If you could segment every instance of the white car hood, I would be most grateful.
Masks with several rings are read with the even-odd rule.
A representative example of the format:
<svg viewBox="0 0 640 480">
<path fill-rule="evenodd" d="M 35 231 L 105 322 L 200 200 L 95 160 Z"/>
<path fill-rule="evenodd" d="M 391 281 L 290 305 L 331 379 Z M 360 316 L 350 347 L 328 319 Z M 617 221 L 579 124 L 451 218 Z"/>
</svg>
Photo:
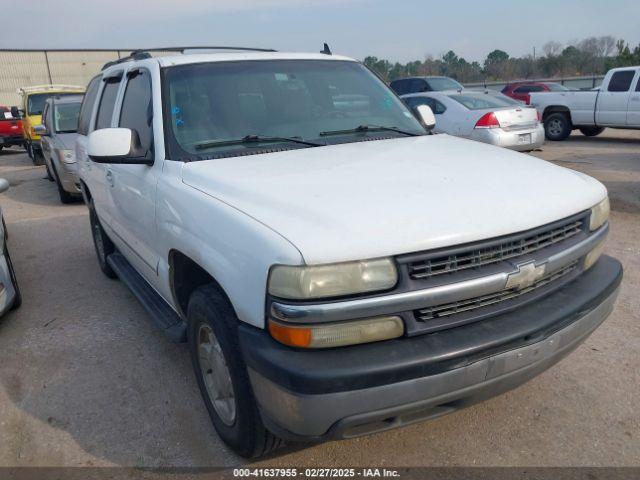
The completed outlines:
<svg viewBox="0 0 640 480">
<path fill-rule="evenodd" d="M 523 154 L 446 135 L 437 135 L 345 144 L 188 163 L 183 169 L 183 182 L 240 210 L 284 236 L 299 249 L 307 264 L 313 264 L 372 258 L 420 251 L 504 235 L 540 226 L 590 208 L 606 197 L 606 190 L 602 184 L 588 176 Z"/>
</svg>

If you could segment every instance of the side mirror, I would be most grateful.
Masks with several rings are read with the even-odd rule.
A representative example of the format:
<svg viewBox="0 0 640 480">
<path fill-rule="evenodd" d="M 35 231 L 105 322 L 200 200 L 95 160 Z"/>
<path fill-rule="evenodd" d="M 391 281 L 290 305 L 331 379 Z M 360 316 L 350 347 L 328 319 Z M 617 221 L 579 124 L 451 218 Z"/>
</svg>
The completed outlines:
<svg viewBox="0 0 640 480">
<path fill-rule="evenodd" d="M 11 109 L 11 114 L 13 118 L 17 119 L 21 118 L 21 114 L 20 109 L 16 106 L 12 106 Z"/>
<path fill-rule="evenodd" d="M 2 178 L 0 178 L 0 193 L 2 193 L 9 189 L 10 184 L 9 183 L 6 179 Z"/>
<path fill-rule="evenodd" d="M 425 105 L 418 105 L 414 110 L 418 119 L 426 130 L 429 131 L 433 130 L 436 124 L 436 120 L 433 112 L 429 106 Z"/>
<path fill-rule="evenodd" d="M 48 132 L 45 126 L 40 124 L 33 127 L 34 132 L 38 135 L 41 136 L 47 136 L 48 134 Z"/>
<path fill-rule="evenodd" d="M 89 157 L 96 163 L 115 164 L 152 164 L 154 160 L 146 158 L 147 152 L 142 149 L 137 131 L 125 128 L 106 128 L 91 132 L 88 137 L 88 145 L 87 152 Z"/>
</svg>

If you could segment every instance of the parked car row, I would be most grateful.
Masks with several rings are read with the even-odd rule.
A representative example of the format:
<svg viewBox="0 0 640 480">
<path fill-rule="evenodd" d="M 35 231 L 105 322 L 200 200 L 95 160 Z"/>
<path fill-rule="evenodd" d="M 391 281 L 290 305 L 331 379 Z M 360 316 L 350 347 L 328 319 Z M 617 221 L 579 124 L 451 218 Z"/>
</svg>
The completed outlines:
<svg viewBox="0 0 640 480">
<path fill-rule="evenodd" d="M 543 122 L 545 137 L 550 140 L 557 141 L 567 139 L 572 131 L 577 129 L 586 136 L 598 136 L 605 128 L 640 129 L 640 66 L 629 66 L 610 70 L 605 76 L 601 85 L 587 91 L 582 90 L 572 91 L 559 83 L 551 82 L 535 82 L 527 81 L 510 83 L 503 88 L 501 94 L 537 109 L 539 119 Z M 438 97 L 442 102 L 448 95 L 437 91 L 451 90 L 449 97 L 467 95 L 464 87 L 454 80 L 443 77 L 412 77 L 391 82 L 391 87 L 404 98 L 413 98 L 412 105 L 417 103 L 416 97 L 422 96 L 433 99 Z M 450 124 L 457 121 L 457 115 L 446 114 L 447 109 L 436 113 L 441 124 L 437 130 L 455 135 L 460 131 L 462 136 L 471 137 L 469 128 L 451 128 Z M 475 135 L 477 140 L 495 143 L 494 135 Z M 501 128 L 499 119 L 491 117 L 492 128 Z M 494 99 L 499 97 L 494 93 Z"/>
<path fill-rule="evenodd" d="M 16 106 L 11 107 L 11 117 L 14 119 L 21 119 L 22 132 L 22 142 L 30 158 L 37 164 L 42 162 L 42 148 L 40 142 L 41 138 L 35 128 L 42 124 L 42 115 L 46 100 L 54 95 L 60 97 L 68 95 L 76 95 L 84 93 L 84 87 L 64 85 L 55 85 L 41 85 L 37 86 L 23 87 L 18 90 L 22 99 L 22 103 L 20 107 Z"/>
</svg>

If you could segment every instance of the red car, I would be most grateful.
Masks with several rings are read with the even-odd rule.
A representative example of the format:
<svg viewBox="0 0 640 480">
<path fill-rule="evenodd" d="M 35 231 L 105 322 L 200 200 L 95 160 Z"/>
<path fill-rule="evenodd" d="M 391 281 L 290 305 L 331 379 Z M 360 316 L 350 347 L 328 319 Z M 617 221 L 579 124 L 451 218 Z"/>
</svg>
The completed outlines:
<svg viewBox="0 0 640 480">
<path fill-rule="evenodd" d="M 8 107 L 0 105 L 0 151 L 5 147 L 16 145 L 22 146 L 24 142 L 23 140 L 22 123 L 20 119 L 14 118 L 11 114 L 11 109 Z"/>
<path fill-rule="evenodd" d="M 534 92 L 551 92 L 566 91 L 570 90 L 561 84 L 552 82 L 514 82 L 505 86 L 502 91 L 503 94 L 511 98 L 522 101 L 528 105 L 530 102 L 530 97 L 529 93 Z"/>
</svg>

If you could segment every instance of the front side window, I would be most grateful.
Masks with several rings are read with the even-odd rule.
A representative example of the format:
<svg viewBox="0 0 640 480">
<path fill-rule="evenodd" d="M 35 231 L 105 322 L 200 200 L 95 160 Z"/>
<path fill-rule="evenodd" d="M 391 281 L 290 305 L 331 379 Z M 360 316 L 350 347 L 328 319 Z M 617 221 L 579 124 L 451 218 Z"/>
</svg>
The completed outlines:
<svg viewBox="0 0 640 480">
<path fill-rule="evenodd" d="M 136 131 L 139 137 L 142 148 L 146 151 L 151 150 L 152 142 L 152 123 L 153 115 L 151 89 L 151 80 L 148 71 L 144 70 L 137 70 L 129 73 L 120 114 L 119 126 L 123 128 L 128 128 Z"/>
<path fill-rule="evenodd" d="M 78 126 L 78 120 L 81 104 L 81 103 L 60 104 L 55 106 L 53 122 L 55 131 L 57 133 L 76 133 Z"/>
<path fill-rule="evenodd" d="M 632 81 L 635 75 L 635 70 L 627 70 L 625 71 L 620 71 L 613 73 L 610 81 L 608 87 L 608 91 L 613 92 L 625 92 L 629 91 Z"/>
<path fill-rule="evenodd" d="M 163 95 L 168 118 L 164 119 L 170 158 L 231 156 L 274 147 L 273 141 L 254 141 L 249 144 L 229 145 L 230 142 L 250 136 L 289 138 L 321 145 L 359 141 L 370 135 L 357 127 L 364 126 L 393 127 L 419 136 L 426 133 L 409 110 L 380 79 L 359 63 L 333 60 L 263 60 L 238 62 L 217 62 L 175 66 L 163 69 Z M 400 137 L 406 135 L 396 132 L 375 130 L 375 136 Z M 281 144 L 295 148 L 295 142 L 289 141 Z"/>
<path fill-rule="evenodd" d="M 95 129 L 109 128 L 111 126 L 111 122 L 115 105 L 116 98 L 120 83 L 120 77 L 113 77 L 105 80 L 105 83 L 97 114 Z"/>
</svg>

